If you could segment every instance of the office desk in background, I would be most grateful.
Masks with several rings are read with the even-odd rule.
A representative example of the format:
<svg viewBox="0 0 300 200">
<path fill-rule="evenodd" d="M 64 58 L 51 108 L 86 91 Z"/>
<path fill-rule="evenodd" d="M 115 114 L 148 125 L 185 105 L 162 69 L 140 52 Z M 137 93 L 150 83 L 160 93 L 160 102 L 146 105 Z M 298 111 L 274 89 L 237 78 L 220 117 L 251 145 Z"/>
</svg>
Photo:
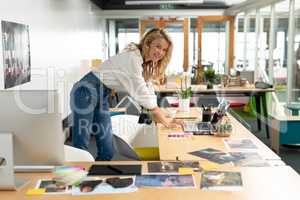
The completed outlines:
<svg viewBox="0 0 300 200">
<path fill-rule="evenodd" d="M 266 97 L 266 93 L 271 92 L 275 92 L 274 88 L 263 89 L 255 88 L 254 85 L 249 85 L 249 87 L 219 87 L 211 89 L 206 89 L 206 85 L 192 85 L 192 91 L 193 95 L 213 95 L 217 97 L 246 97 L 244 96 L 251 97 L 255 97 L 256 104 L 257 120 L 257 124 L 258 130 L 261 130 L 261 123 L 265 121 L 265 126 L 266 130 L 267 138 L 269 138 L 268 119 L 267 106 Z M 154 88 L 158 98 L 158 101 L 159 105 L 163 98 L 167 96 L 171 96 L 177 92 L 179 90 L 176 88 L 168 88 L 167 89 L 165 85 L 154 85 Z M 195 106 L 199 106 L 201 105 L 197 105 Z"/>
<path fill-rule="evenodd" d="M 137 192 L 121 194 L 105 194 L 81 196 L 61 195 L 47 195 L 27 196 L 26 191 L 35 187 L 38 180 L 44 178 L 51 178 L 53 174 L 43 173 L 28 173 L 17 174 L 17 177 L 27 178 L 29 179 L 29 183 L 17 191 L 0 191 L 0 199 L 5 200 L 69 200 L 99 200 L 97 199 L 106 200 L 164 200 L 168 199 L 173 200 L 217 199 L 218 200 L 265 200 L 269 199 L 276 200 L 287 200 L 298 199 L 300 194 L 299 190 L 300 182 L 299 176 L 290 166 L 282 166 L 278 167 L 272 167 L 232 168 L 222 168 L 217 170 L 232 171 L 237 171 L 241 172 L 243 184 L 241 191 L 216 191 L 200 190 L 201 173 L 197 173 L 193 176 L 195 177 L 196 188 L 190 189 L 180 189 L 172 188 L 168 189 L 144 188 L 139 188 Z M 113 162 L 80 163 L 66 163 L 66 165 L 72 165 L 81 166 L 87 168 L 92 164 L 138 164 L 142 164 L 143 173 L 147 172 L 147 163 L 142 161 L 117 161 Z M 200 161 L 201 166 L 205 166 L 205 161 Z"/>
</svg>

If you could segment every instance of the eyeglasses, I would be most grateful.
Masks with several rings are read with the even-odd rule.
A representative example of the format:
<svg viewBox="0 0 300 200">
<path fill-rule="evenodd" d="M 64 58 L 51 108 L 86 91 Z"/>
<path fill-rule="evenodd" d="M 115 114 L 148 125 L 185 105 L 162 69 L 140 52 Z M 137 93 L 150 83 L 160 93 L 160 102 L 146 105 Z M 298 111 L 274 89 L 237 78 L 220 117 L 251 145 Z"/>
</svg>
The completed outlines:
<svg viewBox="0 0 300 200">
<path fill-rule="evenodd" d="M 89 192 L 93 191 L 95 188 L 97 186 L 103 182 L 104 182 L 110 185 L 114 188 L 124 188 L 129 186 L 133 184 L 133 179 L 131 178 L 124 178 L 114 177 L 112 178 L 108 178 L 104 180 L 97 180 L 83 181 L 80 185 L 80 191 Z"/>
<path fill-rule="evenodd" d="M 113 187 L 116 188 L 122 188 L 127 187 L 133 184 L 133 179 L 131 178 L 124 178 L 114 177 L 112 178 L 108 178 L 106 179 L 106 183 L 107 183 Z"/>
</svg>

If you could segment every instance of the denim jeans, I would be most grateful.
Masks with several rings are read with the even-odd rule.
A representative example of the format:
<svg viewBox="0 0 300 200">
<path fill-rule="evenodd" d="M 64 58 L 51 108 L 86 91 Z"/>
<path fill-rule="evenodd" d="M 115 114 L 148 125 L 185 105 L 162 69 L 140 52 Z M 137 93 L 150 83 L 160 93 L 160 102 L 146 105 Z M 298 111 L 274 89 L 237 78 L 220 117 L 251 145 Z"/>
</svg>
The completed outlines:
<svg viewBox="0 0 300 200">
<path fill-rule="evenodd" d="M 113 155 L 112 134 L 111 120 L 109 110 L 109 105 L 108 98 L 111 90 L 104 85 L 92 72 L 90 72 L 84 76 L 81 80 L 74 84 L 71 93 L 70 98 L 70 102 L 72 113 L 73 126 L 72 127 L 72 140 L 73 146 L 84 150 L 88 150 L 90 139 L 91 134 L 95 135 L 96 142 L 97 148 L 97 156 L 96 160 L 111 160 Z"/>
</svg>

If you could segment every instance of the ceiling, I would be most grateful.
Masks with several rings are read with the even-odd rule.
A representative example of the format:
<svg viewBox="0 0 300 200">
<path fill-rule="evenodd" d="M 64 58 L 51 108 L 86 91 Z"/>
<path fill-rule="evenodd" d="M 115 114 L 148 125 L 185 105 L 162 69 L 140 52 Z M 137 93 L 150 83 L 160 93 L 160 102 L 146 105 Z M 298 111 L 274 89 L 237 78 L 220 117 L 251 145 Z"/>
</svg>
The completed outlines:
<svg viewBox="0 0 300 200">
<path fill-rule="evenodd" d="M 199 3 L 181 3 L 175 1 L 177 0 L 174 0 L 174 3 L 170 2 L 173 0 L 169 0 L 168 3 L 153 4 L 149 5 L 149 1 L 152 1 L 150 0 L 140 0 L 147 3 L 147 5 L 143 4 L 144 5 L 129 5 L 124 2 L 126 1 L 130 1 L 131 3 L 138 0 L 90 0 L 93 2 L 99 7 L 104 10 L 129 10 L 133 9 L 136 10 L 149 9 L 153 9 L 157 10 L 158 9 L 162 10 L 179 9 L 224 9 L 228 8 L 233 5 L 236 4 L 246 1 L 247 0 L 199 0 Z M 160 2 L 158 1 L 156 0 L 156 2 Z"/>
</svg>

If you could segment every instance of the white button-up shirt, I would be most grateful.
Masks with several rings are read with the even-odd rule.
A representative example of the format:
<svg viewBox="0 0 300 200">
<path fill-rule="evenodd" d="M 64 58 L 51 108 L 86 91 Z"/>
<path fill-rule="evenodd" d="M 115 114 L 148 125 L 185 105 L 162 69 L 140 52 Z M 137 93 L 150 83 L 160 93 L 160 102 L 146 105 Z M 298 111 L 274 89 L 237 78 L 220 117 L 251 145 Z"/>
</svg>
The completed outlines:
<svg viewBox="0 0 300 200">
<path fill-rule="evenodd" d="M 100 65 L 97 69 L 93 70 L 94 74 L 110 89 L 114 89 L 118 92 L 126 92 L 142 106 L 148 109 L 152 109 L 157 107 L 157 98 L 154 92 L 153 86 L 150 81 L 146 83 L 142 75 L 143 69 L 142 67 L 143 61 L 140 51 L 138 49 L 134 50 L 123 52 L 112 57 L 107 60 Z"/>
</svg>

